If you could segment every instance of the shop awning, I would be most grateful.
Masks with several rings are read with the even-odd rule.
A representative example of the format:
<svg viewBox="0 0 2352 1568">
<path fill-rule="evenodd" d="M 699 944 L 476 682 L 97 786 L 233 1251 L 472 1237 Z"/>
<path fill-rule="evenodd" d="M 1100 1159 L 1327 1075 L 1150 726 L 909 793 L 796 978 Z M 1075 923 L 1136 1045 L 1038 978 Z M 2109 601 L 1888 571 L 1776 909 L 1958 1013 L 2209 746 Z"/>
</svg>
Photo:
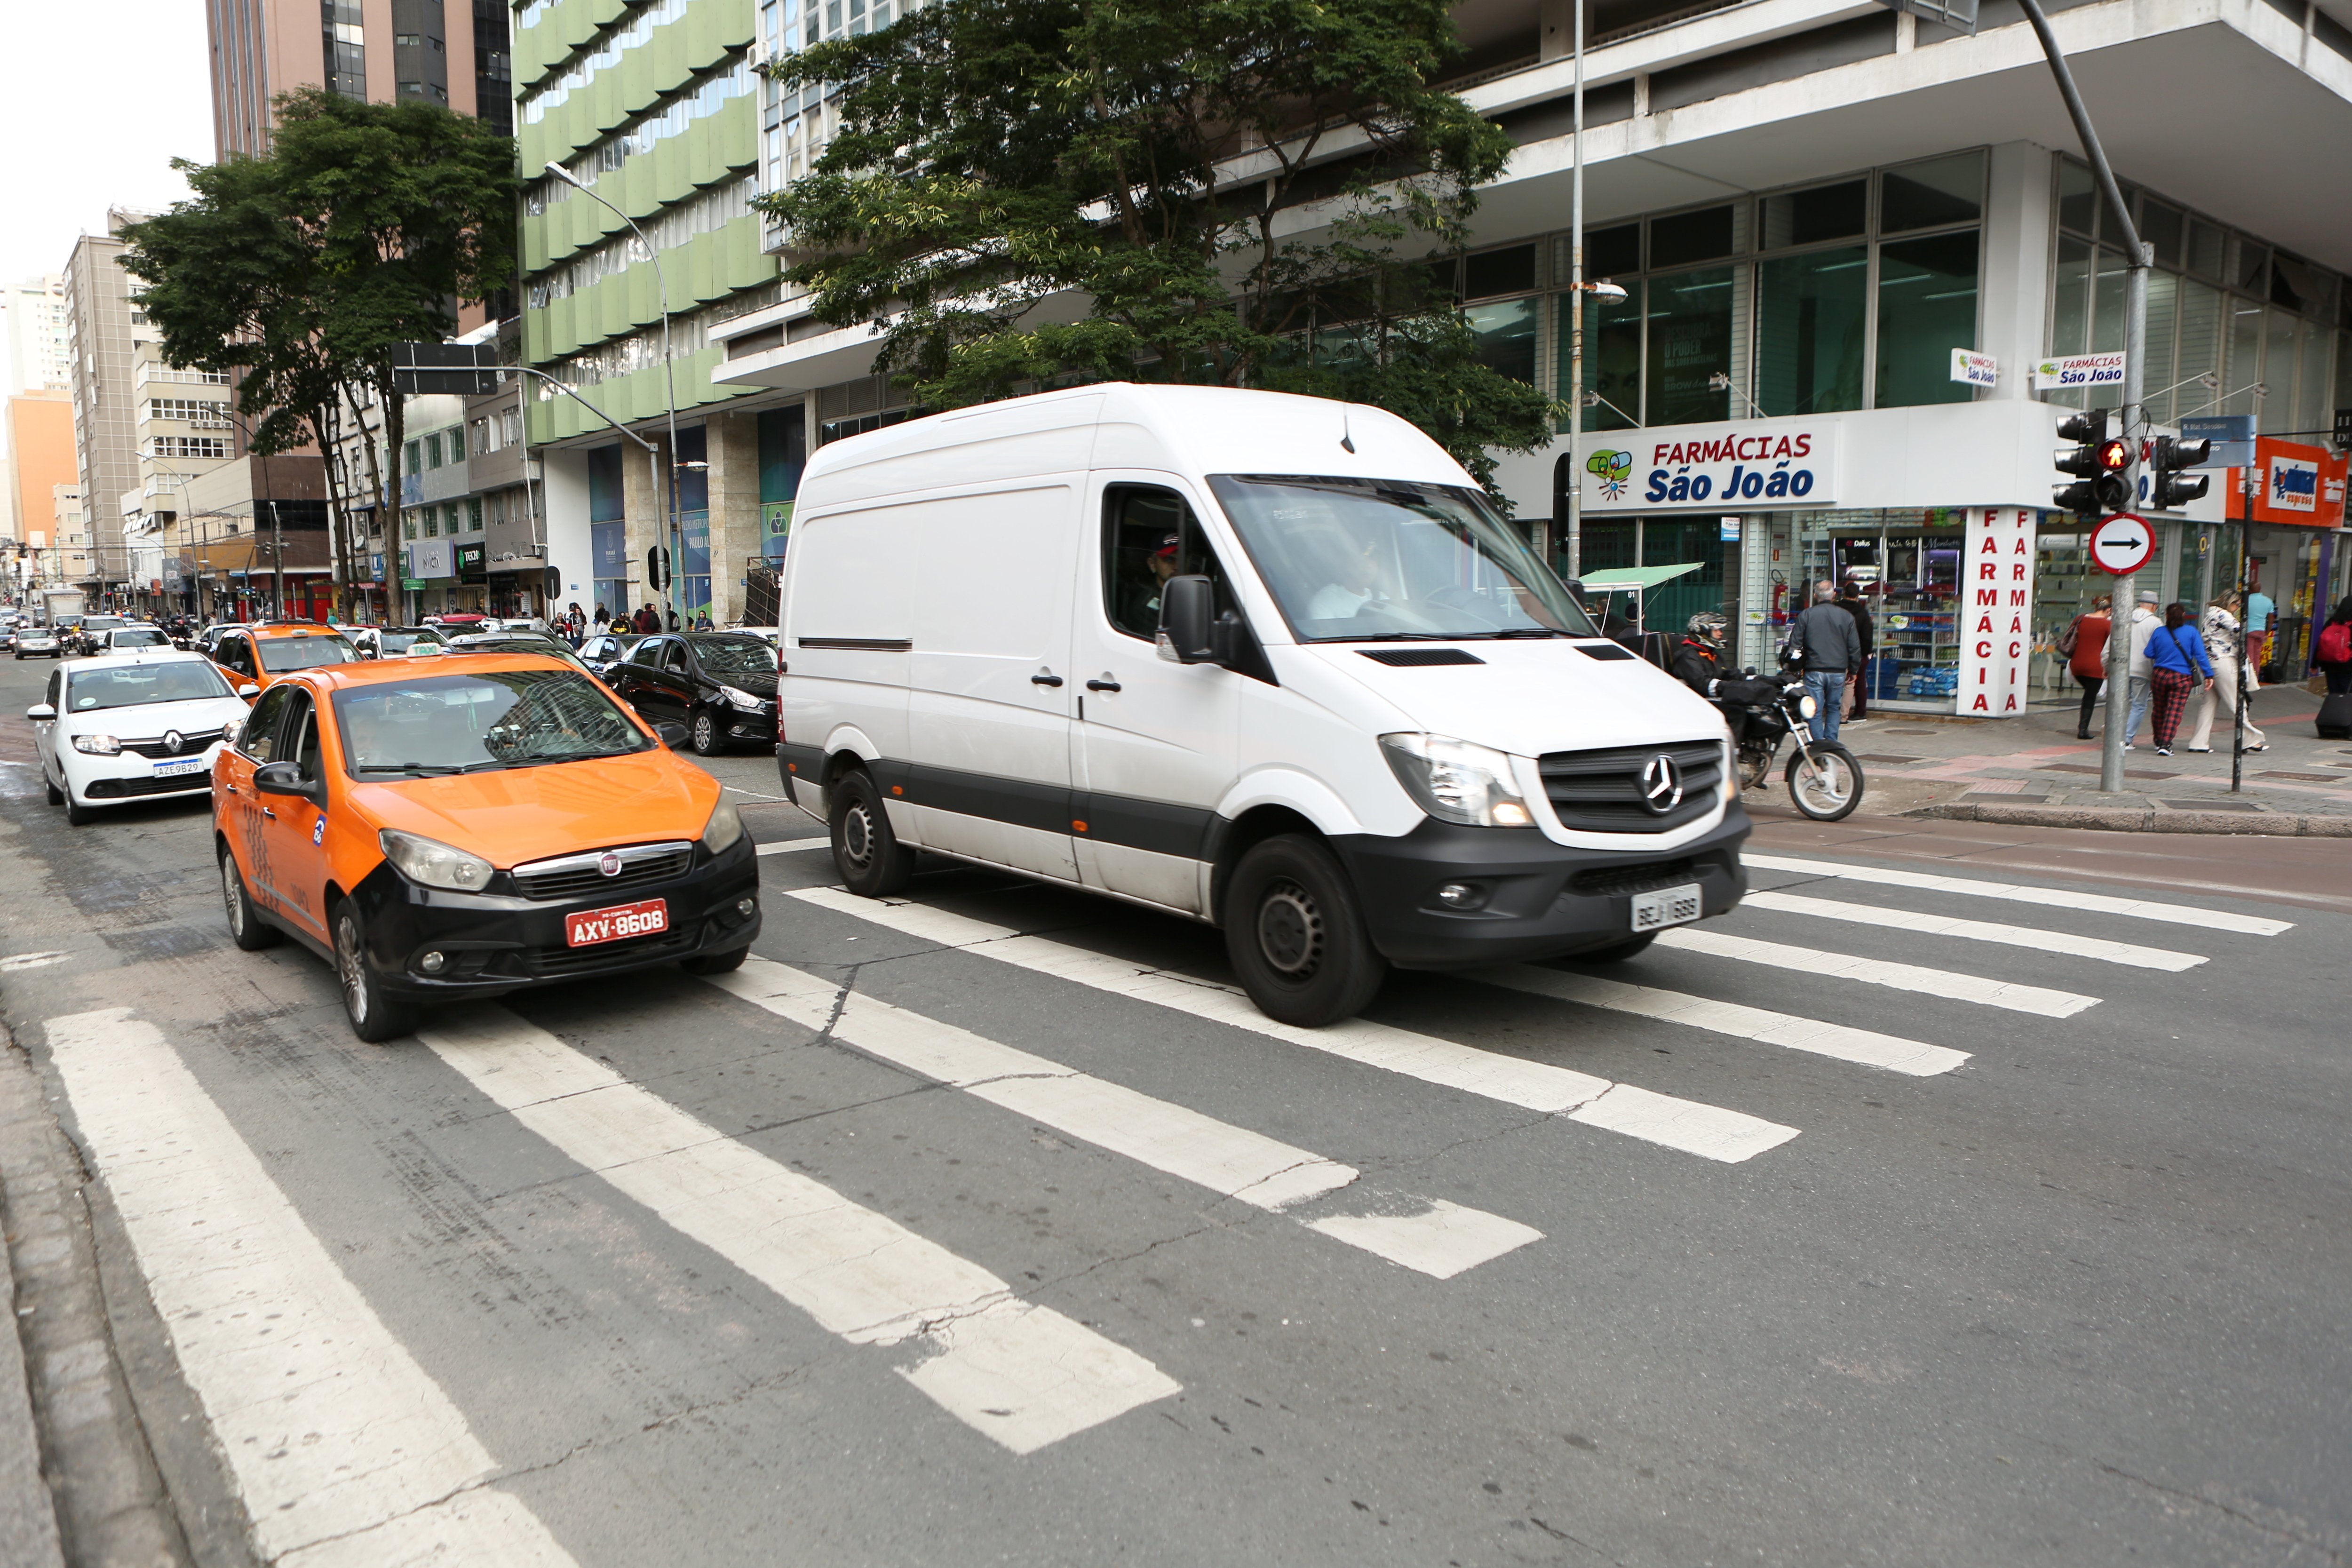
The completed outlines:
<svg viewBox="0 0 2352 1568">
<path fill-rule="evenodd" d="M 1583 574 L 1580 580 L 1587 592 L 1627 590 L 1648 591 L 1685 574 L 1700 570 L 1704 563 L 1685 563 L 1614 569 Z"/>
</svg>

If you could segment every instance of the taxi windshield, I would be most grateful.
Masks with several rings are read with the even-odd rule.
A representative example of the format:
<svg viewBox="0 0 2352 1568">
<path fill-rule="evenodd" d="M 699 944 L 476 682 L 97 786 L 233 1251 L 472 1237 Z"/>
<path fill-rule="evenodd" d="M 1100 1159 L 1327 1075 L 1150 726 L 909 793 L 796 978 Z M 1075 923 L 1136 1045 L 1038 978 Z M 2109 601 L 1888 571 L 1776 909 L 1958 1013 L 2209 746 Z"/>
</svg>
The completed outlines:
<svg viewBox="0 0 2352 1568">
<path fill-rule="evenodd" d="M 1592 636 L 1594 628 L 1562 584 L 1521 537 L 1473 489 L 1412 481 L 1307 476 L 1218 475 L 1209 482 L 1297 636 L 1303 641 L 1359 641 Z"/>
<path fill-rule="evenodd" d="M 353 653 L 349 645 L 337 636 L 297 634 L 291 637 L 256 639 L 263 670 L 275 674 L 353 661 Z"/>
<path fill-rule="evenodd" d="M 79 712 L 153 704 L 232 697 L 228 684 L 209 663 L 189 660 L 109 668 L 80 668 L 71 674 L 68 698 L 68 710 Z"/>
<path fill-rule="evenodd" d="M 715 674 L 755 673 L 776 674 L 776 650 L 759 639 L 744 637 L 691 637 L 698 661 L 706 672 Z"/>
<path fill-rule="evenodd" d="M 642 732 L 603 689 L 583 674 L 568 669 L 520 669 L 472 674 L 419 676 L 341 689 L 332 698 L 349 770 L 354 776 L 425 776 L 618 756 L 652 749 L 660 742 Z"/>
</svg>

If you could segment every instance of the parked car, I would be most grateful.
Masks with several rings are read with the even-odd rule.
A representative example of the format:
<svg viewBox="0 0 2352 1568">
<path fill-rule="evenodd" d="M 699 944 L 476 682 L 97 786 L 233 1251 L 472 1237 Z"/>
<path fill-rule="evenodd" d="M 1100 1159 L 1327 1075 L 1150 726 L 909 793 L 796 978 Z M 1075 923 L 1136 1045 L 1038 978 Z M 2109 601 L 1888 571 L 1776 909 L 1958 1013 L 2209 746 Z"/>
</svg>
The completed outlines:
<svg viewBox="0 0 2352 1568">
<path fill-rule="evenodd" d="M 172 647 L 171 637 L 161 627 L 151 624 L 132 623 L 103 630 L 91 635 L 95 653 L 121 652 L 149 648 Z"/>
<path fill-rule="evenodd" d="M 63 652 L 61 640 L 56 629 L 41 626 L 28 626 L 18 629 L 13 644 L 14 658 L 19 661 L 31 654 L 57 658 Z"/>
<path fill-rule="evenodd" d="M 254 698 L 281 677 L 299 669 L 353 661 L 358 657 L 346 639 L 328 627 L 307 622 L 267 622 L 224 628 L 210 655 L 226 671 L 241 696 Z"/>
<path fill-rule="evenodd" d="M 700 974 L 737 968 L 760 930 L 758 858 L 739 815 L 710 774 L 670 754 L 665 738 L 576 668 L 541 655 L 498 654 L 316 667 L 290 673 L 263 694 L 214 772 L 215 847 L 231 933 L 240 949 L 266 948 L 289 932 L 334 965 L 352 1031 L 372 1042 L 410 1032 L 424 1003 L 476 998 L 675 963 Z"/>
<path fill-rule="evenodd" d="M 210 788 L 210 768 L 226 728 L 242 721 L 247 710 L 216 667 L 199 655 L 166 647 L 93 657 L 53 668 L 42 701 L 28 709 L 50 805 L 63 805 L 69 824 L 83 826 L 101 806 L 161 796 L 201 794 Z"/>
<path fill-rule="evenodd" d="M 1610 962 L 1643 950 L 1661 929 L 1730 911 L 1746 890 L 1739 849 L 1749 830 L 1722 714 L 1672 677 L 1602 637 L 1563 584 L 1445 450 L 1393 413 L 1255 390 L 1111 384 L 1026 396 L 843 439 L 813 453 L 796 497 L 780 616 L 790 647 L 778 764 L 786 791 L 830 825 L 835 866 L 853 893 L 879 898 L 904 889 L 919 847 L 1150 905 L 1221 926 L 1238 978 L 1259 1010 L 1294 1026 L 1328 1026 L 1368 1005 L 1390 966 L 1438 971 L 1567 956 Z"/>
<path fill-rule="evenodd" d="M 613 689 L 651 721 L 684 724 L 695 752 L 707 756 L 742 742 L 774 743 L 778 661 L 775 650 L 758 638 L 733 633 L 688 633 L 654 635 L 642 639 L 625 660 L 611 666 L 606 678 Z"/>
<path fill-rule="evenodd" d="M 585 638 L 577 651 L 581 660 L 596 675 L 609 679 L 611 667 L 625 658 L 643 638 L 641 634 L 621 634 L 603 632 Z"/>
<path fill-rule="evenodd" d="M 586 672 L 589 668 L 568 645 L 554 637 L 526 632 L 505 633 L 464 634 L 450 639 L 446 648 L 449 654 L 507 653 L 533 653 L 556 658 Z"/>
<path fill-rule="evenodd" d="M 349 628 L 345 635 L 361 658 L 374 658 L 433 655 L 445 649 L 448 639 L 438 627 L 417 626 L 364 626 Z"/>
</svg>

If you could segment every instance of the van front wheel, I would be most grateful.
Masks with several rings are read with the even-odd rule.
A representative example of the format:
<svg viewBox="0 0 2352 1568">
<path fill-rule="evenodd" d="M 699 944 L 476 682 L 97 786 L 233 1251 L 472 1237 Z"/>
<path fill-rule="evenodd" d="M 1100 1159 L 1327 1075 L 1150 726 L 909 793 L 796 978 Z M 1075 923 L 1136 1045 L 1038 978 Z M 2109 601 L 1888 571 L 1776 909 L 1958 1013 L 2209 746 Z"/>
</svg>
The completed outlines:
<svg viewBox="0 0 2352 1568">
<path fill-rule="evenodd" d="M 828 791 L 831 847 L 835 864 L 848 891 L 866 898 L 886 898 L 903 890 L 913 878 L 915 853 L 895 838 L 877 786 L 862 768 L 854 768 L 842 774 Z"/>
<path fill-rule="evenodd" d="M 1372 945 L 1351 885 L 1337 858 L 1323 844 L 1301 835 L 1282 835 L 1262 841 L 1244 854 L 1228 881 L 1223 917 L 1229 956 L 1251 1000 L 1268 1017 L 1297 1026 L 1318 1027 L 1353 1016 L 1372 1001 L 1385 978 L 1387 964 Z"/>
</svg>

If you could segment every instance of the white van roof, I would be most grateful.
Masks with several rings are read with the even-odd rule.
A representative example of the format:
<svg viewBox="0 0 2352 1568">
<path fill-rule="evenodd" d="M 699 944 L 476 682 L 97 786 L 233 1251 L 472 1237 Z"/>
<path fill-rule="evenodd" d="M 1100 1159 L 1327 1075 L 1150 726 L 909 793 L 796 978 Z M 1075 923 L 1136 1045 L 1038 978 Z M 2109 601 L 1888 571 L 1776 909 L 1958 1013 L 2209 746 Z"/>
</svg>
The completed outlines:
<svg viewBox="0 0 2352 1568">
<path fill-rule="evenodd" d="M 798 509 L 954 485 L 1091 468 L 1146 468 L 1187 474 L 1248 473 L 1354 477 L 1471 486 L 1471 478 L 1424 432 L 1387 410 L 1333 400 L 1243 389 L 1107 383 L 984 404 L 924 417 L 828 444 L 812 457 L 802 479 Z"/>
</svg>

